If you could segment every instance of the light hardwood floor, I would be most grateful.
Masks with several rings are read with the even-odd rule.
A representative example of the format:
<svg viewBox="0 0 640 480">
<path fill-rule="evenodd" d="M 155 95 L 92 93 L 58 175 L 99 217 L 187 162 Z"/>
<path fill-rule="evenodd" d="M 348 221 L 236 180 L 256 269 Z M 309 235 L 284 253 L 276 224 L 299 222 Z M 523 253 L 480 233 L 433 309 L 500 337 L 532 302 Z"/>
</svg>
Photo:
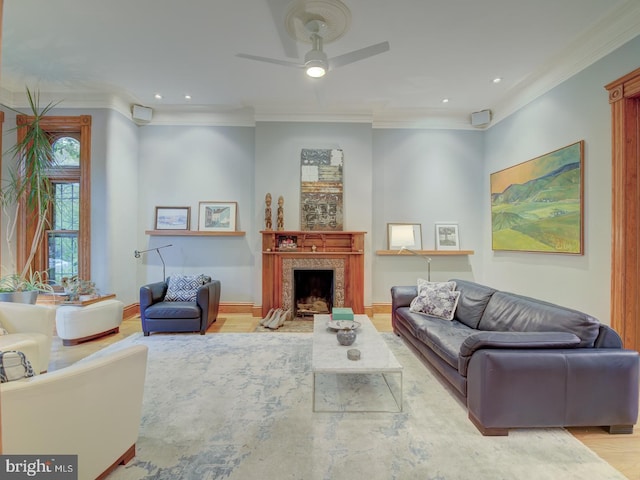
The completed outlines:
<svg viewBox="0 0 640 480">
<path fill-rule="evenodd" d="M 603 429 L 598 427 L 568 428 L 570 432 L 598 455 L 622 473 L 630 480 L 640 480 L 640 432 L 637 424 L 632 435 L 610 435 Z M 141 331 L 140 318 L 136 316 L 131 318 L 124 320 L 119 333 L 71 347 L 64 347 L 59 337 L 54 337 L 52 356 L 49 370 L 57 370 L 134 333 Z M 208 329 L 207 334 L 220 333 L 249 333 L 254 332 L 260 320 L 247 314 L 221 313 L 216 322 Z M 392 332 L 390 314 L 375 314 L 372 320 L 377 329 L 382 332 Z"/>
</svg>

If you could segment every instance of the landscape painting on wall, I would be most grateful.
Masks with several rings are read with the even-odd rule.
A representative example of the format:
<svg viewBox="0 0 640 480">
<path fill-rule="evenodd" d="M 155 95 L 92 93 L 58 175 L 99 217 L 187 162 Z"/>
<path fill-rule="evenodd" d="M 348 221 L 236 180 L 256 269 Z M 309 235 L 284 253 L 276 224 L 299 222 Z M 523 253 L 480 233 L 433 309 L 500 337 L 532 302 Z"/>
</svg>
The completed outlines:
<svg viewBox="0 0 640 480">
<path fill-rule="evenodd" d="M 525 162 L 494 173 L 490 175 L 492 231 L 492 250 L 550 253 L 583 254 L 583 179 L 584 175 L 583 160 L 584 140 Z"/>
</svg>

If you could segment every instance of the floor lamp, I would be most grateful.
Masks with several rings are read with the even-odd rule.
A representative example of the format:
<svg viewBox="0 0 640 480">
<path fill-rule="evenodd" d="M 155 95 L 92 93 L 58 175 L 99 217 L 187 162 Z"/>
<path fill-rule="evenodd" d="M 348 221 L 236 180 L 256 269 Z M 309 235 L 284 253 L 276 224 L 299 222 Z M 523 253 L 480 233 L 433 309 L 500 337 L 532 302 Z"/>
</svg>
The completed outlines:
<svg viewBox="0 0 640 480">
<path fill-rule="evenodd" d="M 135 250 L 134 253 L 135 258 L 140 258 L 142 253 L 144 253 L 155 250 L 158 254 L 162 263 L 163 269 L 163 273 L 162 282 L 166 281 L 165 264 L 164 260 L 160 252 L 160 248 L 161 249 L 173 246 L 171 245 L 173 244 L 170 244 L 166 245 L 141 251 Z"/>
<path fill-rule="evenodd" d="M 403 250 L 408 252 L 414 255 L 419 256 L 423 258 L 427 261 L 428 273 L 428 279 L 429 283 L 431 281 L 430 276 L 430 271 L 431 257 L 426 256 L 421 254 L 420 253 L 402 246 L 399 251 L 400 254 Z"/>
<path fill-rule="evenodd" d="M 398 252 L 400 255 L 404 250 L 416 256 L 422 257 L 427 261 L 428 273 L 428 280 L 430 283 L 430 270 L 431 258 L 422 254 L 417 251 L 407 248 L 407 246 L 412 246 L 416 244 L 413 225 L 395 225 L 391 233 L 390 242 L 391 246 L 400 246 L 400 250 Z"/>
</svg>

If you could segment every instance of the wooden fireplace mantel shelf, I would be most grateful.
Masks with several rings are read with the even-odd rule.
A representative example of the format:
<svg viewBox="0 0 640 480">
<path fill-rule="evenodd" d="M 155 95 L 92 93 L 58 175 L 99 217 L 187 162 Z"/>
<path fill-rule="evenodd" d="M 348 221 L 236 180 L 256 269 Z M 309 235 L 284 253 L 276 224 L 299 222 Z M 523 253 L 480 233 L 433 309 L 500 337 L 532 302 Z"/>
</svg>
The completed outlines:
<svg viewBox="0 0 640 480">
<path fill-rule="evenodd" d="M 146 230 L 145 233 L 146 235 L 155 236 L 245 236 L 246 232 L 242 231 L 234 231 L 230 232 L 224 231 L 208 231 L 186 230 Z"/>
<path fill-rule="evenodd" d="M 415 256 L 415 254 L 419 255 L 430 256 L 450 256 L 471 255 L 475 254 L 473 250 L 414 250 L 413 252 L 393 250 L 377 250 L 375 255 L 384 256 Z"/>
<path fill-rule="evenodd" d="M 351 252 L 337 251 L 319 251 L 295 250 L 285 250 L 267 251 L 269 250 L 261 252 L 266 255 L 298 255 L 302 254 L 306 256 L 313 255 L 330 255 L 334 254 L 345 255 L 364 255 L 364 251 L 355 251 Z"/>
<path fill-rule="evenodd" d="M 303 231 L 295 230 L 281 231 L 265 230 L 260 232 L 262 237 L 262 315 L 266 315 L 271 308 L 293 308 L 294 293 L 293 272 L 297 269 L 321 269 L 334 270 L 334 275 L 341 275 L 335 285 L 340 285 L 340 291 L 334 292 L 338 307 L 350 306 L 354 313 L 364 314 L 364 270 L 365 250 L 364 239 L 366 232 L 362 231 Z M 293 243 L 296 249 L 290 248 Z"/>
</svg>

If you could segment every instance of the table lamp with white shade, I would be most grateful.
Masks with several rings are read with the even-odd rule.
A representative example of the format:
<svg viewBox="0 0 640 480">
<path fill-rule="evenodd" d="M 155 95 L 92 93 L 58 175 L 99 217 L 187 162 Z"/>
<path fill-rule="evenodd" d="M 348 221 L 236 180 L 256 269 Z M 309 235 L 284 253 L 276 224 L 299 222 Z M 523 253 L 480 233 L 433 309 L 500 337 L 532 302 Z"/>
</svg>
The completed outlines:
<svg viewBox="0 0 640 480">
<path fill-rule="evenodd" d="M 430 268 L 431 258 L 407 247 L 417 244 L 414 231 L 414 227 L 411 223 L 407 225 L 394 225 L 391 230 L 390 239 L 390 246 L 396 247 L 400 247 L 399 254 L 403 251 L 406 251 L 414 255 L 422 257 L 427 261 L 428 271 L 428 281 L 430 281 Z"/>
</svg>

